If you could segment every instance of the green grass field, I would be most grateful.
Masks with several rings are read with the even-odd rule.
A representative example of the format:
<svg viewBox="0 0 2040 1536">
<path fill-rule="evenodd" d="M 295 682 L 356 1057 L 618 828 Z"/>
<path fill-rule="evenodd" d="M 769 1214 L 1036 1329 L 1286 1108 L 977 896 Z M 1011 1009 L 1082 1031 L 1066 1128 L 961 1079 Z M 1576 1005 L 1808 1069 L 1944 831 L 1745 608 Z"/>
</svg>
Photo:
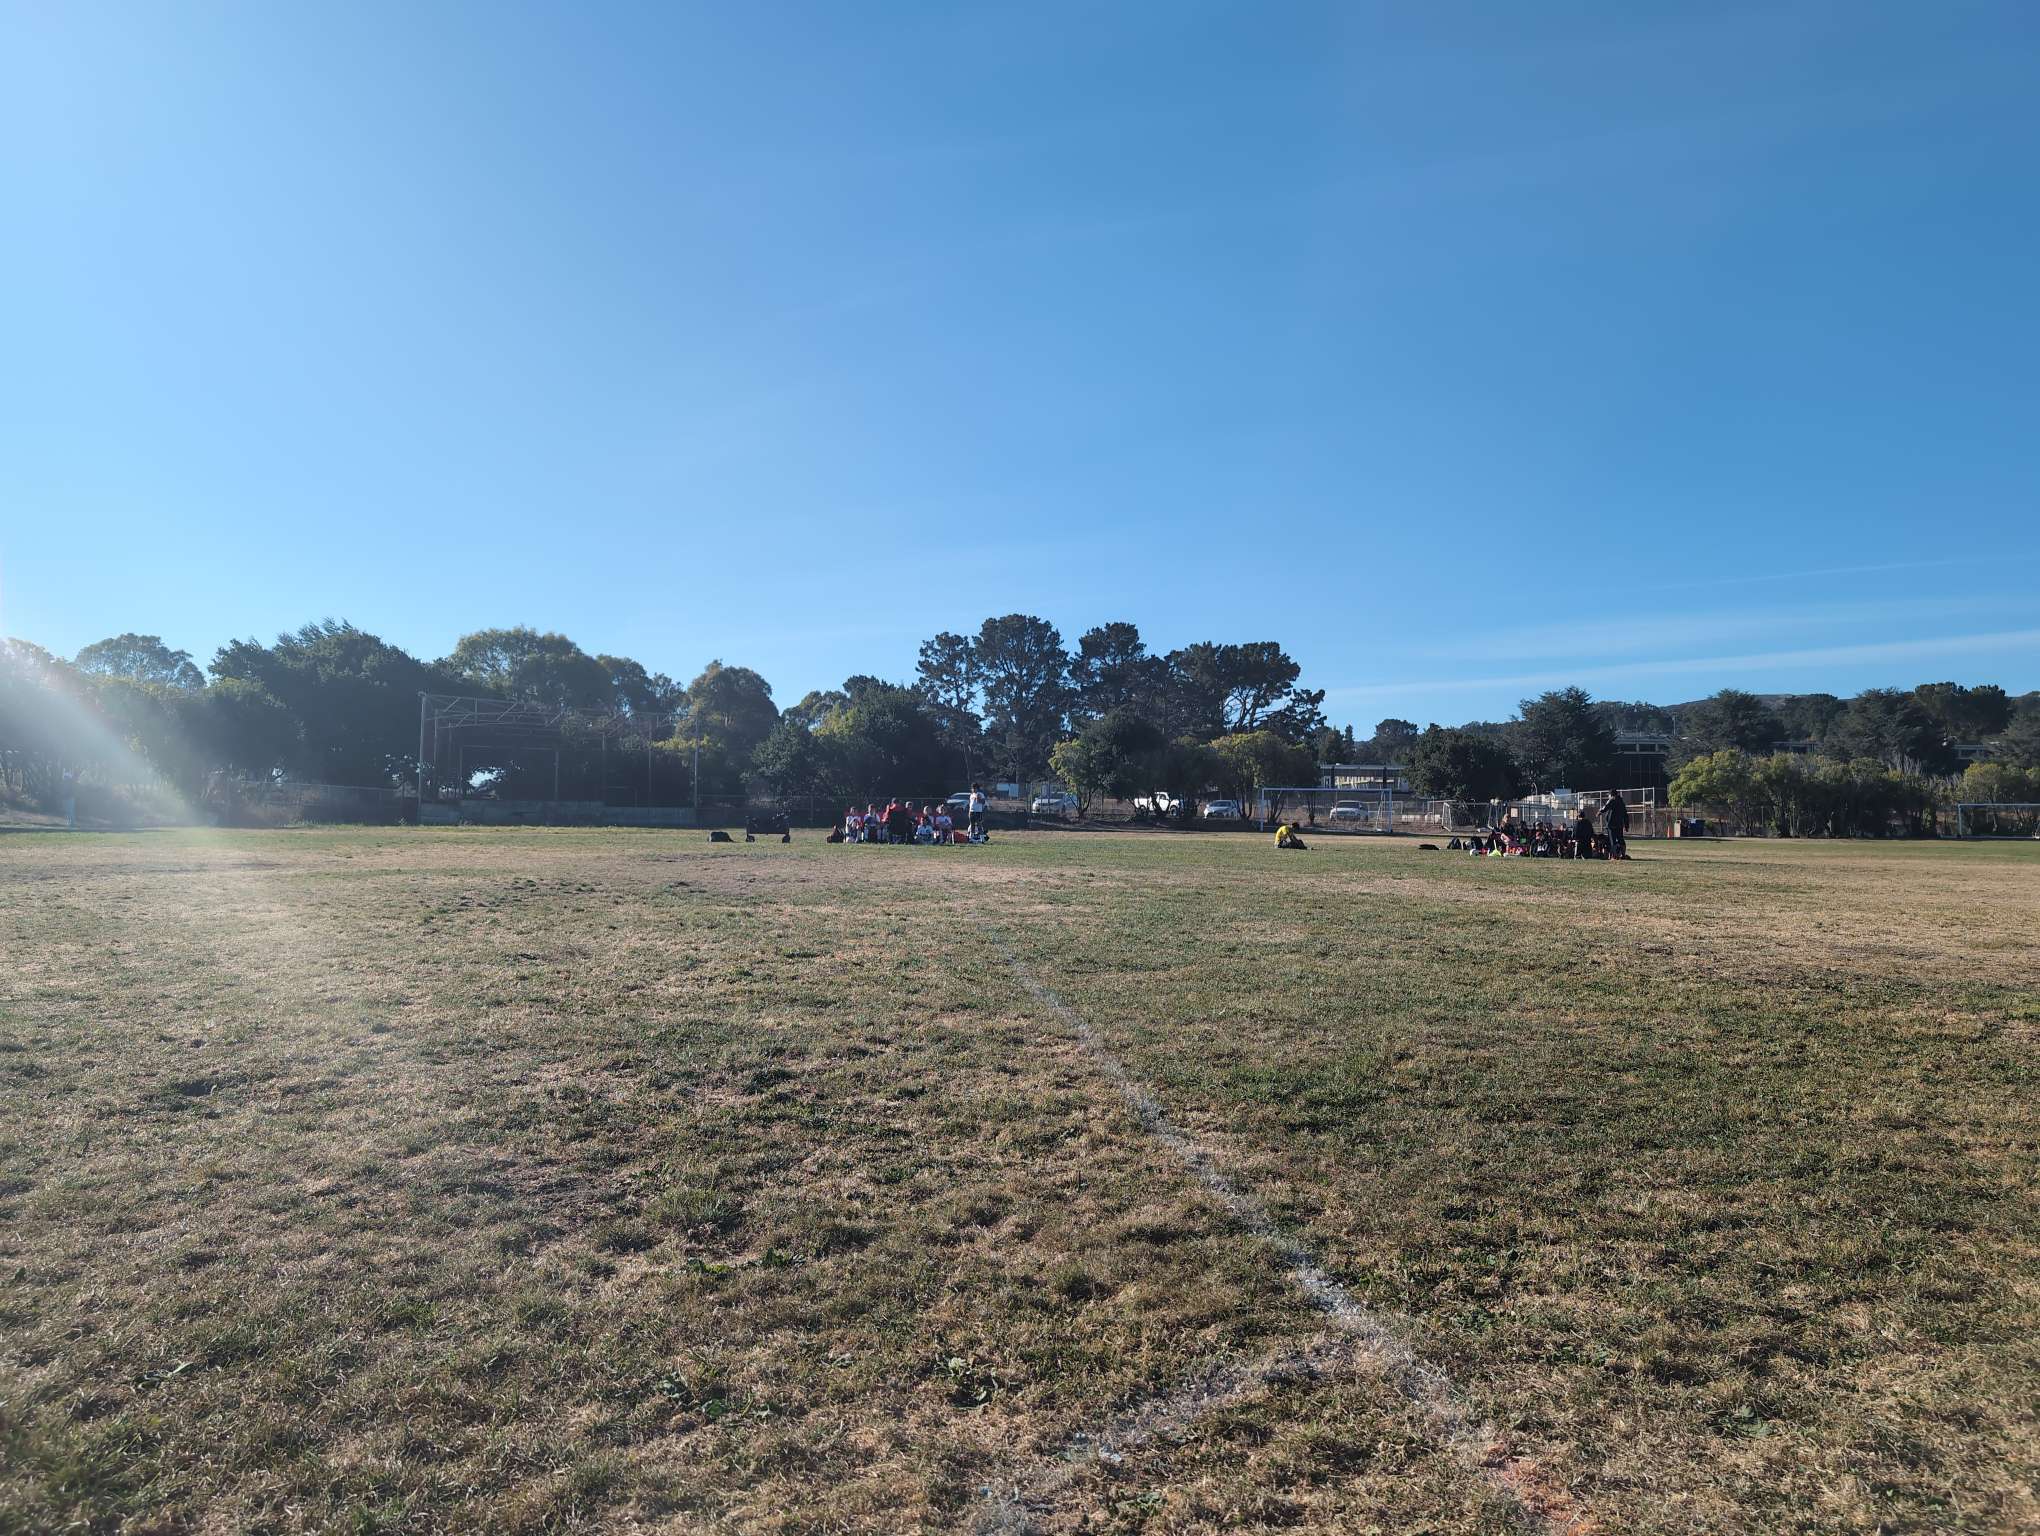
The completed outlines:
<svg viewBox="0 0 2040 1536">
<path fill-rule="evenodd" d="M 387 830 L 0 837 L 0 1531 L 603 1531 L 2002 1532 L 2040 1530 L 2040 847 L 1642 844 L 1628 866 L 1477 860 L 1357 839 L 1285 856 L 1242 836 L 1040 834 L 967 851 L 706 844 L 695 834 Z M 1299 1246 L 1383 1334 L 1344 1330 L 1294 1283 Z M 1381 1363 L 1384 1337 L 1422 1362 L 1430 1396 Z"/>
</svg>

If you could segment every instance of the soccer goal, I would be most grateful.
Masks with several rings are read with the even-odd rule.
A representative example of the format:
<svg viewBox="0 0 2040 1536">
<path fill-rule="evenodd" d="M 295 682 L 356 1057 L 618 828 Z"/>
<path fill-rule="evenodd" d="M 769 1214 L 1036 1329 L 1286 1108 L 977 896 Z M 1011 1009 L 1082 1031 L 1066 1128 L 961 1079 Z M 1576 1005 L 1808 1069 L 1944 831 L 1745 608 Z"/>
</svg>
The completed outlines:
<svg viewBox="0 0 2040 1536">
<path fill-rule="evenodd" d="M 1957 836 L 1966 839 L 2040 839 L 2040 802 L 1968 802 L 1955 805 Z"/>
<path fill-rule="evenodd" d="M 420 693 L 417 768 L 419 816 L 422 822 L 691 824 L 698 809 L 694 764 L 672 745 L 682 720 L 674 714 L 577 709 L 527 700 Z"/>
<path fill-rule="evenodd" d="M 1391 787 L 1357 789 L 1314 786 L 1271 786 L 1260 789 L 1251 808 L 1254 819 L 1265 825 L 1287 822 L 1320 830 L 1381 833 L 1395 832 L 1398 814 L 1404 804 Z"/>
</svg>

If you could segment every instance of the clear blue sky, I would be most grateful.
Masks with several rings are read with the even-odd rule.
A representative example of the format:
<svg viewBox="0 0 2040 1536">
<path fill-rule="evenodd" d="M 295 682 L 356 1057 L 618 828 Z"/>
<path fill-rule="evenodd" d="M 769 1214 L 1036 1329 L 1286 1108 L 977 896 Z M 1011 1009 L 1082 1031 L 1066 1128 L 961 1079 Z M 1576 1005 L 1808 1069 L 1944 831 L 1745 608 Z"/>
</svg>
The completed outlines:
<svg viewBox="0 0 2040 1536">
<path fill-rule="evenodd" d="M 429 657 L 471 627 L 526 622 L 685 677 L 714 655 L 764 671 L 783 703 L 856 670 L 907 677 L 920 638 L 1019 609 L 1079 631 L 1132 618 L 1154 644 L 1278 637 L 1341 719 L 1503 717 L 1522 693 L 1565 680 L 1619 698 L 1956 680 L 2040 687 L 2040 174 L 2039 11 L 2030 4 L 956 5 L 0 4 L 0 629 L 66 651 L 118 630 L 156 632 L 198 654 L 325 616 L 347 617 Z"/>
</svg>

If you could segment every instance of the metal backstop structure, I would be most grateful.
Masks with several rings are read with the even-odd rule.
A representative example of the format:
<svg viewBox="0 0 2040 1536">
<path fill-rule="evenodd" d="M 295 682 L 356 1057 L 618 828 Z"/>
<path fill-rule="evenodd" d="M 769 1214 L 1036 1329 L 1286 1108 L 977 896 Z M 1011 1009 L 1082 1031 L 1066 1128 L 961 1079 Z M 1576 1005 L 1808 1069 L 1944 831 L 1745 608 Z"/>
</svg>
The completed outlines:
<svg viewBox="0 0 2040 1536">
<path fill-rule="evenodd" d="M 420 696 L 417 790 L 420 822 L 556 822 L 691 825 L 698 802 L 698 762 L 674 746 L 682 717 L 676 714 L 582 709 L 518 699 L 425 693 Z"/>
</svg>

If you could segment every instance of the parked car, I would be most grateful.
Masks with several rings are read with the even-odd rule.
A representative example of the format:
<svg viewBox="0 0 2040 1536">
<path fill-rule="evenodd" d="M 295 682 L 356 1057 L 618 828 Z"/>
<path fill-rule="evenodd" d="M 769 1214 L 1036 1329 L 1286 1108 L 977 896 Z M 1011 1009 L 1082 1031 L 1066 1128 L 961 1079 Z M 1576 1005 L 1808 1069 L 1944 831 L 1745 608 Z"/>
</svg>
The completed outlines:
<svg viewBox="0 0 2040 1536">
<path fill-rule="evenodd" d="M 1149 794 L 1136 796 L 1133 802 L 1136 812 L 1151 815 L 1166 815 L 1179 813 L 1183 803 L 1180 797 L 1174 796 L 1165 791 L 1154 791 Z"/>
<path fill-rule="evenodd" d="M 1239 820 L 1244 816 L 1239 801 L 1228 799 L 1211 800 L 1205 804 L 1202 814 L 1204 819 L 1224 819 Z"/>
<path fill-rule="evenodd" d="M 970 792 L 964 791 L 950 795 L 943 804 L 954 813 L 967 813 L 971 797 Z"/>
<path fill-rule="evenodd" d="M 1357 802 L 1339 802 L 1334 804 L 1329 813 L 1329 820 L 1334 822 L 1347 821 L 1360 821 L 1369 819 L 1367 808 Z"/>
<path fill-rule="evenodd" d="M 1034 815 L 1061 815 L 1077 809 L 1077 799 L 1072 793 L 1050 793 L 1035 797 L 1031 803 L 1030 810 Z"/>
</svg>

